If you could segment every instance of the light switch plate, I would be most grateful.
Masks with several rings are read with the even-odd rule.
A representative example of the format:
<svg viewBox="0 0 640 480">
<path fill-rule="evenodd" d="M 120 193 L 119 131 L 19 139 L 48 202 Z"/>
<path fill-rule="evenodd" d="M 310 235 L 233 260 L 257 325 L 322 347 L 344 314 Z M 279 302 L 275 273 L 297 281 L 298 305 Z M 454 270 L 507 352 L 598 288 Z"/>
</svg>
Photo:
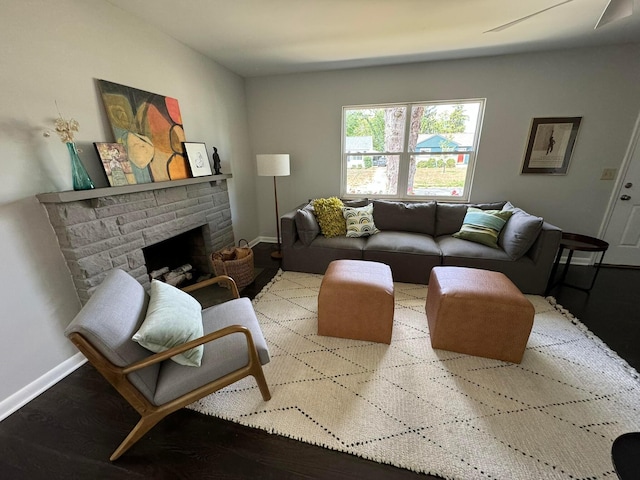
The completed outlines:
<svg viewBox="0 0 640 480">
<path fill-rule="evenodd" d="M 604 168 L 600 179 L 603 180 L 614 180 L 616 175 L 617 169 L 613 168 Z"/>
</svg>

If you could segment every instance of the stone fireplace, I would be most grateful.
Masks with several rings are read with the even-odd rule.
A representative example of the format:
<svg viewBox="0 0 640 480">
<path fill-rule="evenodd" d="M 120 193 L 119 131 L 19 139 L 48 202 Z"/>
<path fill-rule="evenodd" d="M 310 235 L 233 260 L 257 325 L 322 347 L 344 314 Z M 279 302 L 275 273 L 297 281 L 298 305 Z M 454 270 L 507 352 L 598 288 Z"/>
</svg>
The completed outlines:
<svg viewBox="0 0 640 480">
<path fill-rule="evenodd" d="M 80 300 L 84 304 L 109 271 L 117 267 L 128 272 L 148 289 L 150 283 L 145 255 L 142 250 L 190 231 L 197 231 L 190 241 L 200 253 L 192 258 L 202 268 L 210 268 L 206 260 L 212 252 L 234 244 L 229 199 L 226 180 L 231 175 L 221 175 L 214 178 L 206 177 L 158 183 L 105 188 L 75 192 L 71 191 L 38 195 L 39 200 L 45 207 L 50 221 L 56 233 L 60 247 L 70 271 Z"/>
</svg>

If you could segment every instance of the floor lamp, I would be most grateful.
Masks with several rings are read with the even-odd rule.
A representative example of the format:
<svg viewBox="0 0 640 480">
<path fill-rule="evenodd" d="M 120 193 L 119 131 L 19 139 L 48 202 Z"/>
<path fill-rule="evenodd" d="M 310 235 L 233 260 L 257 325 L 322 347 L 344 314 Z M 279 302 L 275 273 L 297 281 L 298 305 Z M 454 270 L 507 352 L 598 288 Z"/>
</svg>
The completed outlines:
<svg viewBox="0 0 640 480">
<path fill-rule="evenodd" d="M 259 154 L 256 156 L 257 162 L 257 166 L 258 176 L 273 176 L 275 201 L 276 222 L 277 232 L 277 239 L 278 247 L 277 251 L 271 253 L 271 257 L 281 259 L 282 258 L 280 232 L 280 222 L 278 208 L 277 188 L 276 181 L 277 176 L 290 176 L 290 158 L 289 154 Z"/>
</svg>

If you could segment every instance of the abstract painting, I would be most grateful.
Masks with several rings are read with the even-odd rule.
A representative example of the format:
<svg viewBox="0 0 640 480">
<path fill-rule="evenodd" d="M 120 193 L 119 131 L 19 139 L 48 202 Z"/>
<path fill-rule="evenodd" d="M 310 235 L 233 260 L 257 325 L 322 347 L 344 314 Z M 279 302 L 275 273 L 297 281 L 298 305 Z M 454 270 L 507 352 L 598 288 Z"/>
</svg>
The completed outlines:
<svg viewBox="0 0 640 480">
<path fill-rule="evenodd" d="M 132 166 L 128 159 L 126 150 L 122 144 L 118 143 L 110 143 L 94 142 L 94 145 L 101 160 L 110 185 L 111 186 L 120 186 L 132 184 L 137 184 L 136 179 L 133 173 Z"/>
<path fill-rule="evenodd" d="M 103 80 L 98 80 L 99 87 L 116 142 L 124 146 L 137 184 L 189 178 L 189 167 L 182 148 L 182 143 L 185 139 L 179 105 L 176 99 L 148 92 Z"/>
</svg>

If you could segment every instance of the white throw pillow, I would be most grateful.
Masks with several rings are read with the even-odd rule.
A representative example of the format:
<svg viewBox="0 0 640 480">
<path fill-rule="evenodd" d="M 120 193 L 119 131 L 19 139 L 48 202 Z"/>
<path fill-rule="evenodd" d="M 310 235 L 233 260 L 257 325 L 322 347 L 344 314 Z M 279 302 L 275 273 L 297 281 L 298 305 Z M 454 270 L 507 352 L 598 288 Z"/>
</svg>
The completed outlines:
<svg viewBox="0 0 640 480">
<path fill-rule="evenodd" d="M 343 214 L 346 224 L 346 237 L 367 237 L 380 232 L 380 230 L 375 226 L 373 216 L 373 204 L 371 203 L 363 207 L 343 207 Z"/>
<path fill-rule="evenodd" d="M 173 286 L 154 279 L 151 284 L 150 299 L 145 320 L 131 339 L 142 346 L 156 353 L 162 352 L 174 347 L 203 336 L 202 310 L 200 303 L 188 294 Z M 200 366 L 204 349 L 201 345 L 170 358 L 177 363 L 186 366 Z"/>
</svg>

